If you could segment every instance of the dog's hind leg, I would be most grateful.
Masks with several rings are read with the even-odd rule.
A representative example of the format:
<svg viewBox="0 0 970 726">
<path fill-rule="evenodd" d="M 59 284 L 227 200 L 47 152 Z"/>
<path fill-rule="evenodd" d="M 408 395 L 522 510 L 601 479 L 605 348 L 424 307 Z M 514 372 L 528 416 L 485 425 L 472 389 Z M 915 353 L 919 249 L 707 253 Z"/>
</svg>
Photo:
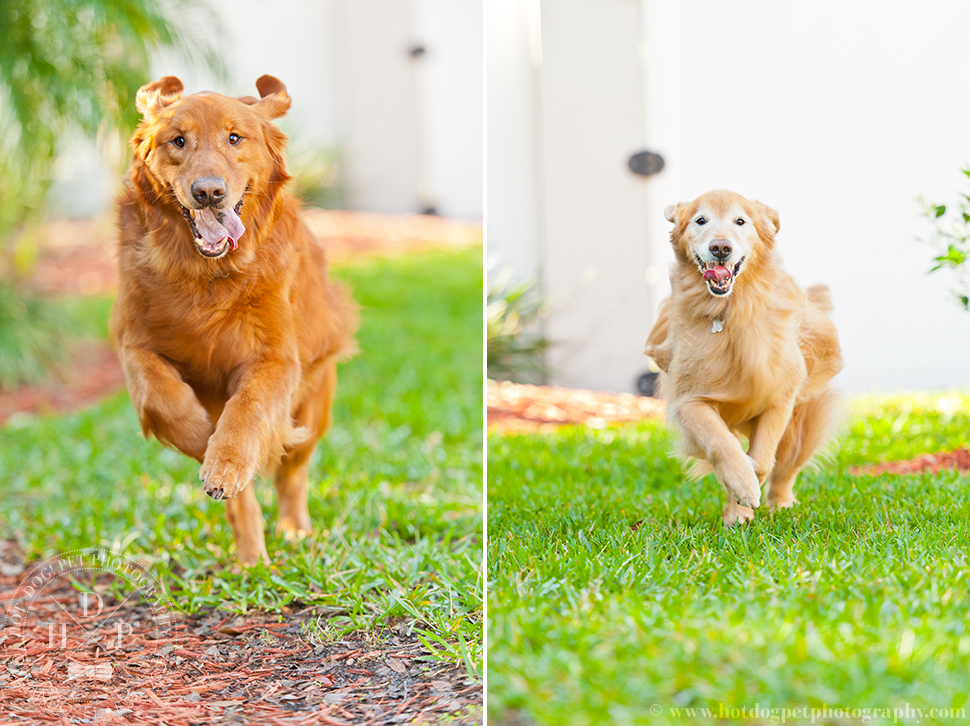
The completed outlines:
<svg viewBox="0 0 970 726">
<path fill-rule="evenodd" d="M 284 456 L 276 473 L 275 484 L 278 494 L 278 511 L 277 532 L 289 540 L 305 537 L 311 533 L 312 527 L 308 507 L 308 484 L 307 480 L 309 461 L 314 447 L 301 446 L 300 450 L 291 452 Z"/>
<path fill-rule="evenodd" d="M 783 403 L 773 406 L 762 413 L 753 423 L 749 439 L 748 455 L 754 464 L 756 473 L 760 482 L 764 482 L 775 467 L 778 446 L 790 423 L 795 402 L 793 394 Z"/>
<path fill-rule="evenodd" d="M 236 554 L 239 564 L 245 567 L 255 564 L 261 560 L 265 564 L 269 564 L 264 535 L 264 523 L 261 508 L 255 494 L 255 481 L 250 481 L 243 490 L 225 501 L 226 517 L 233 531 L 236 545 Z"/>
<path fill-rule="evenodd" d="M 277 490 L 279 515 L 276 530 L 287 539 L 303 538 L 311 533 L 312 525 L 308 508 L 308 473 L 309 461 L 318 440 L 330 427 L 332 422 L 331 410 L 336 388 L 336 358 L 331 358 L 318 370 L 319 382 L 295 415 L 295 423 L 310 430 L 310 438 L 289 451 L 283 456 L 275 475 L 275 485 Z"/>
<path fill-rule="evenodd" d="M 810 460 L 830 432 L 836 408 L 837 396 L 831 389 L 826 389 L 813 398 L 795 407 L 790 422 L 777 446 L 775 465 L 767 481 L 765 502 L 769 509 L 787 508 L 793 506 L 797 501 L 794 496 L 793 489 L 796 478 L 799 472 Z"/>
</svg>

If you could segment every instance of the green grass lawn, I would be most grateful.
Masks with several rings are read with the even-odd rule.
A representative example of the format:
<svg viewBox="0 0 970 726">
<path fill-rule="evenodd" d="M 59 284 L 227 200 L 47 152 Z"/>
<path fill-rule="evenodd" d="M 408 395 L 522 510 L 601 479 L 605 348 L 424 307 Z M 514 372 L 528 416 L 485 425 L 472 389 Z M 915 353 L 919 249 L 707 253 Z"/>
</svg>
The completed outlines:
<svg viewBox="0 0 970 726">
<path fill-rule="evenodd" d="M 669 456 L 674 439 L 663 423 L 652 421 L 597 430 L 569 427 L 551 435 L 488 436 L 488 682 L 490 723 L 542 724 L 731 723 L 779 723 L 783 709 L 808 708 L 803 719 L 788 716 L 788 722 L 808 722 L 817 708 L 816 723 L 864 723 L 866 707 L 873 722 L 893 722 L 893 708 L 965 708 L 962 718 L 922 717 L 921 723 L 966 723 L 970 682 L 970 475 L 851 476 L 850 466 L 957 448 L 970 443 L 970 395 L 869 397 L 852 402 L 841 434 L 818 469 L 803 471 L 795 490 L 801 503 L 772 517 L 760 512 L 749 526 L 726 531 L 719 520 L 724 494 L 713 478 L 686 483 L 680 464 Z M 838 718 L 838 709 L 859 709 L 858 718 Z M 711 709 L 711 716 L 681 709 Z"/>
<path fill-rule="evenodd" d="M 117 547 L 130 557 L 149 564 L 170 589 L 176 606 L 188 612 L 211 606 L 239 612 L 255 609 L 275 611 L 298 602 L 330 606 L 343 613 L 325 623 L 332 637 L 360 628 L 376 629 L 405 618 L 440 655 L 480 671 L 482 652 L 482 250 L 422 253 L 396 259 L 376 259 L 338 268 L 332 274 L 350 284 L 362 309 L 358 356 L 340 366 L 334 427 L 320 444 L 310 472 L 311 508 L 316 538 L 293 544 L 275 536 L 275 500 L 271 483 L 257 487 L 267 522 L 267 545 L 274 565 L 232 575 L 232 536 L 221 504 L 203 494 L 195 461 L 143 439 L 127 394 L 119 394 L 87 410 L 71 415 L 19 417 L 0 430 L 0 536 L 17 538 L 31 560 L 84 547 Z M 106 335 L 104 324 L 111 300 L 64 301 L 69 310 L 90 320 L 91 330 Z"/>
</svg>

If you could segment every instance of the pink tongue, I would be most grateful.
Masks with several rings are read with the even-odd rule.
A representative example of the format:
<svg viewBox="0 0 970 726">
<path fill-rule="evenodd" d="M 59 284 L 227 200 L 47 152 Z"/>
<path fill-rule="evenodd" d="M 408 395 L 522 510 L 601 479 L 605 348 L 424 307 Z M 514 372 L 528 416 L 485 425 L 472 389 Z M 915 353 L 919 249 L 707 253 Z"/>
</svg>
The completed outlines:
<svg viewBox="0 0 970 726">
<path fill-rule="evenodd" d="M 722 282 L 730 278 L 732 274 L 728 268 L 724 266 L 717 266 L 712 269 L 705 271 L 703 277 L 706 280 L 714 279 L 718 282 Z"/>
<path fill-rule="evenodd" d="M 216 210 L 209 208 L 196 211 L 194 219 L 197 229 L 202 236 L 203 246 L 214 251 L 221 249 L 227 237 L 232 249 L 236 249 L 238 240 L 245 231 L 240 219 L 232 208 Z"/>
</svg>

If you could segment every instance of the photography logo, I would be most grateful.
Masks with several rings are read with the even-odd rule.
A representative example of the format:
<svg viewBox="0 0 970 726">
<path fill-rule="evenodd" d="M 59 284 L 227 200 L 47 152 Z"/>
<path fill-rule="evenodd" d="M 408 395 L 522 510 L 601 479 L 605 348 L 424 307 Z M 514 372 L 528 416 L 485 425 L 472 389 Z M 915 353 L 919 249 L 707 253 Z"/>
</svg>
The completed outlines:
<svg viewBox="0 0 970 726">
<path fill-rule="evenodd" d="M 141 687 L 148 688 L 168 662 L 162 654 L 170 651 L 176 637 L 175 620 L 171 604 L 160 585 L 146 568 L 111 550 L 90 548 L 55 556 L 34 567 L 25 575 L 9 604 L 3 622 L 3 648 L 7 662 L 6 673 L 0 667 L 0 679 L 8 696 L 17 698 L 24 712 L 38 709 L 60 712 L 73 717 L 95 717 L 98 710 L 120 706 L 120 702 L 104 696 L 109 693 L 125 694 L 127 701 Z"/>
</svg>

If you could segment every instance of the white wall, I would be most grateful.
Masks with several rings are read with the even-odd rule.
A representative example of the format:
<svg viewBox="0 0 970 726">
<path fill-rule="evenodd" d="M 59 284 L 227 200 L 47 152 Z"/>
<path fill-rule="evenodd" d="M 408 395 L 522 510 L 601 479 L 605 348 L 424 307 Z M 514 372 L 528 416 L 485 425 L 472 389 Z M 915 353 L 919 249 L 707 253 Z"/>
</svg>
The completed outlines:
<svg viewBox="0 0 970 726">
<path fill-rule="evenodd" d="M 488 0 L 487 35 L 487 183 L 488 211 L 486 225 L 490 285 L 508 272 L 512 272 L 515 281 L 538 280 L 540 272 L 539 236 L 540 232 L 537 129 L 538 120 L 536 87 L 541 58 L 539 0 Z"/>
<path fill-rule="evenodd" d="M 650 307 L 643 272 L 646 265 L 645 192 L 648 183 L 628 171 L 628 156 L 644 148 L 640 59 L 638 53 L 639 5 L 628 0 L 554 0 L 489 0 L 488 53 L 488 240 L 491 277 L 498 279 L 512 266 L 516 279 L 537 279 L 551 310 L 543 332 L 554 344 L 547 357 L 551 383 L 564 386 L 632 390 L 638 374 L 647 368 L 642 354 Z"/>
<path fill-rule="evenodd" d="M 970 62 L 970 6 L 963 2 L 940 0 L 929 5 L 821 0 L 810 6 L 752 0 L 731 2 L 645 0 L 644 28 L 648 135 L 666 158 L 667 168 L 657 179 L 649 204 L 651 258 L 665 266 L 672 258 L 667 242 L 670 226 L 661 215 L 664 204 L 689 199 L 712 188 L 727 187 L 778 208 L 782 220 L 778 248 L 788 270 L 804 285 L 825 281 L 832 289 L 846 366 L 838 381 L 849 392 L 970 386 L 970 317 L 952 303 L 942 273 L 927 276 L 932 249 L 916 240 L 930 229 L 918 214 L 917 195 L 949 204 L 970 187 L 960 168 L 970 163 L 970 99 L 964 91 Z M 657 292 L 667 292 L 664 277 Z"/>
<path fill-rule="evenodd" d="M 630 173 L 626 160 L 644 147 L 639 48 L 639 4 L 628 0 L 554 0 L 542 3 L 542 60 L 538 88 L 542 234 L 540 242 L 543 292 L 553 307 L 544 332 L 553 343 L 547 358 L 553 383 L 572 387 L 633 390 L 637 375 L 645 369 L 642 351 L 646 336 L 648 308 L 644 271 L 648 262 L 645 229 L 645 180 Z"/>
<path fill-rule="evenodd" d="M 414 0 L 414 35 L 428 50 L 416 66 L 419 141 L 422 161 L 419 171 L 419 183 L 424 197 L 443 217 L 482 218 L 484 208 L 484 0 Z"/>
<path fill-rule="evenodd" d="M 369 211 L 404 213 L 433 209 L 445 216 L 480 218 L 483 214 L 483 95 L 483 36 L 484 8 L 481 0 L 331 0 L 334 5 L 334 35 L 342 145 L 351 207 Z M 412 57 L 409 52 L 416 45 L 427 50 L 421 57 Z"/>
<path fill-rule="evenodd" d="M 414 63 L 408 52 L 415 42 L 412 30 L 411 3 L 398 0 L 333 0 L 336 31 L 331 38 L 338 61 L 338 101 L 341 111 L 341 144 L 349 205 L 356 209 L 394 213 L 417 212 L 424 206 L 418 187 L 419 156 Z"/>
</svg>

